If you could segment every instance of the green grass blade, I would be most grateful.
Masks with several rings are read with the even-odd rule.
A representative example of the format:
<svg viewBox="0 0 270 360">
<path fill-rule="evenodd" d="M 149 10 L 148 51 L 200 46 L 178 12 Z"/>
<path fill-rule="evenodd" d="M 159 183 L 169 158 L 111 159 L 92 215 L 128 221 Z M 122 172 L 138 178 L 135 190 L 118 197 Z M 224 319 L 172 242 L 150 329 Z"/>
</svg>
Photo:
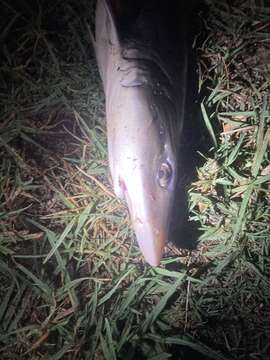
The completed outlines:
<svg viewBox="0 0 270 360">
<path fill-rule="evenodd" d="M 212 126 L 206 111 L 205 107 L 203 103 L 201 103 L 201 109 L 204 121 L 207 129 L 210 135 L 212 140 L 215 147 L 217 147 L 217 142 L 214 131 L 213 130 Z"/>
</svg>

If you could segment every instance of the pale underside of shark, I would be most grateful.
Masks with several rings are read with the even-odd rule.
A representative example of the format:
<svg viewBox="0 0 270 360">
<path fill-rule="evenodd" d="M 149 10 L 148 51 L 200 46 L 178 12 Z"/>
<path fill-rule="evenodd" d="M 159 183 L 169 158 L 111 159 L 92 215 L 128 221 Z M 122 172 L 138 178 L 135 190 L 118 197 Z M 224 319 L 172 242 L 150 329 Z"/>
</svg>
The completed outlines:
<svg viewBox="0 0 270 360">
<path fill-rule="evenodd" d="M 150 265 L 157 266 L 160 262 L 164 248 L 169 236 L 169 227 L 176 186 L 177 180 L 181 171 L 178 167 L 178 153 L 184 116 L 186 79 L 187 71 L 187 53 L 185 39 L 185 23 L 180 23 L 181 18 L 185 19 L 185 13 L 175 13 L 182 10 L 177 7 L 169 9 L 165 1 L 141 1 L 142 7 L 130 16 L 132 24 L 128 24 L 129 19 L 121 9 L 121 3 L 116 6 L 113 1 L 97 0 L 94 46 L 99 70 L 103 84 L 106 102 L 106 115 L 109 162 L 115 194 L 119 197 L 126 199 L 137 241 L 146 260 Z M 171 1 L 170 6 L 176 3 L 178 1 Z"/>
</svg>

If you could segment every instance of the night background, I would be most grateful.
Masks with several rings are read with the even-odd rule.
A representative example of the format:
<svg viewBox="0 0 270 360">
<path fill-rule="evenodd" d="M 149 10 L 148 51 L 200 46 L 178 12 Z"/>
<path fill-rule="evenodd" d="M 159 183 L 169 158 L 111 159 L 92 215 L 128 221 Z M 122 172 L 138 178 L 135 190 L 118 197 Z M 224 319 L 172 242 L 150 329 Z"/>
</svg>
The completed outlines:
<svg viewBox="0 0 270 360">
<path fill-rule="evenodd" d="M 108 164 L 104 96 L 90 35 L 94 30 L 96 1 L 86 0 L 73 1 L 9 0 L 0 2 L 0 301 L 0 359 L 145 359 L 154 360 L 177 359 L 215 359 L 268 360 L 270 356 L 270 101 L 270 3 L 266 0 L 207 1 L 194 10 L 190 35 L 189 110 L 181 145 L 183 176 L 178 198 L 184 212 L 185 224 L 180 221 L 176 207 L 172 242 L 167 245 L 160 267 L 152 267 L 146 263 L 137 245 L 126 204 L 114 195 Z"/>
</svg>

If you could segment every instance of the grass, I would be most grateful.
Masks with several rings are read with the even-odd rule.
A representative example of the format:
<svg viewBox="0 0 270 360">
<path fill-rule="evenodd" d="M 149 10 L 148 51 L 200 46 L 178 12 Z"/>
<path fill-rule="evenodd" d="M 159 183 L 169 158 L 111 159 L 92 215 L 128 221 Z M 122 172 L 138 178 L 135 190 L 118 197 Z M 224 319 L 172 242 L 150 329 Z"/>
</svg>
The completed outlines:
<svg viewBox="0 0 270 360">
<path fill-rule="evenodd" d="M 205 162 L 198 170 L 198 177 L 189 188 L 190 219 L 200 224 L 201 234 L 198 249 L 188 252 L 169 246 L 160 267 L 152 268 L 145 263 L 135 241 L 126 206 L 114 196 L 108 169 L 103 93 L 88 34 L 89 27 L 93 20 L 93 5 L 86 2 L 2 2 L 1 40 L 0 143 L 0 359 L 132 359 L 143 358 L 152 360 L 198 358 L 227 359 L 268 359 L 270 348 L 270 189 L 269 126 L 270 54 L 269 31 L 270 8 L 266 1 L 239 1 L 230 6 L 225 2 L 209 1 L 209 16 L 204 20 L 207 38 L 198 50 L 200 91 L 206 94 L 201 103 L 202 118 L 214 146 L 204 155 Z"/>
</svg>

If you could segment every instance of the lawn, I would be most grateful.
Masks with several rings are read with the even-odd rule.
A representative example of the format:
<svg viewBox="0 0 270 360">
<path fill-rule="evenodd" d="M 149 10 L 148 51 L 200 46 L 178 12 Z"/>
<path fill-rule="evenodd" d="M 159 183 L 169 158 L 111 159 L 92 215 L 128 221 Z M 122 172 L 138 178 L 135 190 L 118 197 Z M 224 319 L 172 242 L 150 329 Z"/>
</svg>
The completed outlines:
<svg viewBox="0 0 270 360">
<path fill-rule="evenodd" d="M 197 102 L 200 112 L 198 127 L 203 128 L 204 150 L 199 152 L 196 176 L 185 185 L 188 198 L 190 224 L 196 224 L 200 235 L 195 250 L 180 249 L 169 243 L 160 267 L 153 268 L 146 264 L 136 243 L 125 203 L 114 196 L 108 167 L 104 105 L 104 96 L 90 39 L 90 33 L 93 23 L 94 5 L 93 1 L 1 1 L 0 50 L 0 355 L 0 359 L 145 359 L 154 360 L 177 359 L 257 360 L 270 359 L 270 90 L 270 1 L 243 0 L 225 1 L 207 0 L 208 11 L 201 14 L 203 29 L 194 42 L 199 81 Z"/>
</svg>

